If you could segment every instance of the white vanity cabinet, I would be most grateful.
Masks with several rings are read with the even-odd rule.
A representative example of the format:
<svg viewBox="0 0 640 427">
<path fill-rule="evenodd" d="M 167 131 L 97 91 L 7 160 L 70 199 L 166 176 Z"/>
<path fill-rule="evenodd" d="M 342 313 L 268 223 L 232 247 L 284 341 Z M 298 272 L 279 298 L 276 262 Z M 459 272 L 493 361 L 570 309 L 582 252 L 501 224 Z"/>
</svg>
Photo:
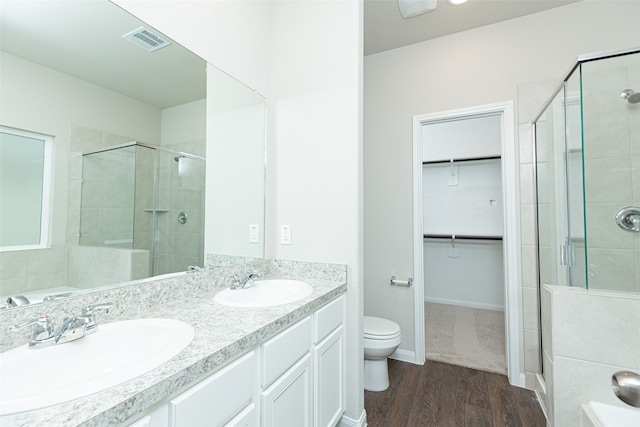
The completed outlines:
<svg viewBox="0 0 640 427">
<path fill-rule="evenodd" d="M 346 402 L 345 393 L 345 363 L 344 330 L 343 326 L 345 306 L 345 300 L 344 296 L 331 302 L 314 313 L 314 346 L 313 350 L 314 372 L 314 390 L 313 394 L 314 404 L 314 420 L 313 425 L 319 427 L 332 426 L 336 425 L 345 409 Z"/>
<path fill-rule="evenodd" d="M 262 372 L 261 379 L 262 427 L 294 426 L 303 427 L 310 427 L 312 420 L 311 402 L 312 384 L 311 348 L 312 340 L 312 316 L 304 319 L 262 344 Z"/>
<path fill-rule="evenodd" d="M 341 296 L 316 311 L 188 389 L 155 405 L 146 412 L 143 417 L 132 423 L 124 424 L 130 427 L 184 427 L 207 426 L 244 427 L 334 427 L 337 423 L 345 409 L 344 334 L 345 297 Z"/>
</svg>

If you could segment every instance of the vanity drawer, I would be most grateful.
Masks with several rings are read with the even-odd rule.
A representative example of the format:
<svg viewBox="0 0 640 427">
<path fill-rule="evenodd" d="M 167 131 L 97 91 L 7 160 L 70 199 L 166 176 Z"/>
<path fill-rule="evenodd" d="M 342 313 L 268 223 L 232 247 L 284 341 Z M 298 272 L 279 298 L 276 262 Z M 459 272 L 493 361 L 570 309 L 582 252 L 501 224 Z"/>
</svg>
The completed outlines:
<svg viewBox="0 0 640 427">
<path fill-rule="evenodd" d="M 334 330 L 342 324 L 344 320 L 345 302 L 345 297 L 343 294 L 342 296 L 331 302 L 318 310 L 314 314 L 314 343 L 319 343 Z"/>
<path fill-rule="evenodd" d="M 309 351 L 311 346 L 311 336 L 312 332 L 311 317 L 308 317 L 299 322 L 263 344 L 262 367 L 261 385 L 265 387 L 272 383 L 273 381 L 284 373 Z"/>
<path fill-rule="evenodd" d="M 211 425 L 221 425 L 230 420 L 235 416 L 252 401 L 254 395 L 256 370 L 256 352 L 252 351 L 191 388 L 187 391 L 169 401 L 169 425 L 173 427 L 185 427 Z"/>
</svg>

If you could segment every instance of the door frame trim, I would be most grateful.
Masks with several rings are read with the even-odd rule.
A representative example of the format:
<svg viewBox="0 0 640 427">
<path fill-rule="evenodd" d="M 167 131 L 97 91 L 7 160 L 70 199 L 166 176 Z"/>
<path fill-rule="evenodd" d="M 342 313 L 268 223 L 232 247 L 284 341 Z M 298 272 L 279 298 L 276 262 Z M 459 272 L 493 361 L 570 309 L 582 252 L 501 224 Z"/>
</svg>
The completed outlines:
<svg viewBox="0 0 640 427">
<path fill-rule="evenodd" d="M 426 361 L 424 309 L 423 227 L 422 164 L 422 125 L 443 120 L 461 120 L 488 114 L 500 114 L 502 126 L 502 180 L 504 207 L 504 223 L 503 246 L 505 290 L 505 335 L 508 378 L 511 384 L 525 388 L 524 358 L 523 317 L 521 312 L 522 292 L 520 276 L 520 257 L 521 253 L 519 229 L 519 167 L 515 141 L 513 101 L 495 103 L 427 114 L 413 115 L 413 195 L 414 269 L 413 274 L 414 282 L 415 338 L 415 356 L 414 363 L 422 364 Z"/>
</svg>

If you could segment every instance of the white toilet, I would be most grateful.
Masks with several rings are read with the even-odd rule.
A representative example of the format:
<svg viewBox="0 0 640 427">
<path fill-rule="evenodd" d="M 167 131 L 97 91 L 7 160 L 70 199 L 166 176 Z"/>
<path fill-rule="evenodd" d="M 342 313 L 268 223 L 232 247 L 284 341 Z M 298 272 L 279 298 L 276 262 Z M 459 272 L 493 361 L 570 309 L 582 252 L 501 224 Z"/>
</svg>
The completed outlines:
<svg viewBox="0 0 640 427">
<path fill-rule="evenodd" d="M 386 390 L 389 386 L 389 379 L 387 362 L 387 358 L 395 352 L 401 342 L 401 331 L 399 325 L 392 321 L 383 318 L 368 316 L 364 316 L 364 389 L 370 391 L 381 391 Z"/>
</svg>

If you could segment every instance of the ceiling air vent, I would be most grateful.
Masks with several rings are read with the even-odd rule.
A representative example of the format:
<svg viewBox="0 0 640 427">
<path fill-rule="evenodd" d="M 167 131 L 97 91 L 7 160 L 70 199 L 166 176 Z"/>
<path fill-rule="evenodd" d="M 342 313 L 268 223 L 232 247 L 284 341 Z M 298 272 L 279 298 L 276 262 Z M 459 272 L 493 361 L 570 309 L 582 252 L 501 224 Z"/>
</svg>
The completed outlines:
<svg viewBox="0 0 640 427">
<path fill-rule="evenodd" d="M 171 43 L 160 36 L 143 27 L 141 27 L 122 36 L 124 39 L 144 49 L 149 52 L 152 52 L 171 44 Z"/>
</svg>

